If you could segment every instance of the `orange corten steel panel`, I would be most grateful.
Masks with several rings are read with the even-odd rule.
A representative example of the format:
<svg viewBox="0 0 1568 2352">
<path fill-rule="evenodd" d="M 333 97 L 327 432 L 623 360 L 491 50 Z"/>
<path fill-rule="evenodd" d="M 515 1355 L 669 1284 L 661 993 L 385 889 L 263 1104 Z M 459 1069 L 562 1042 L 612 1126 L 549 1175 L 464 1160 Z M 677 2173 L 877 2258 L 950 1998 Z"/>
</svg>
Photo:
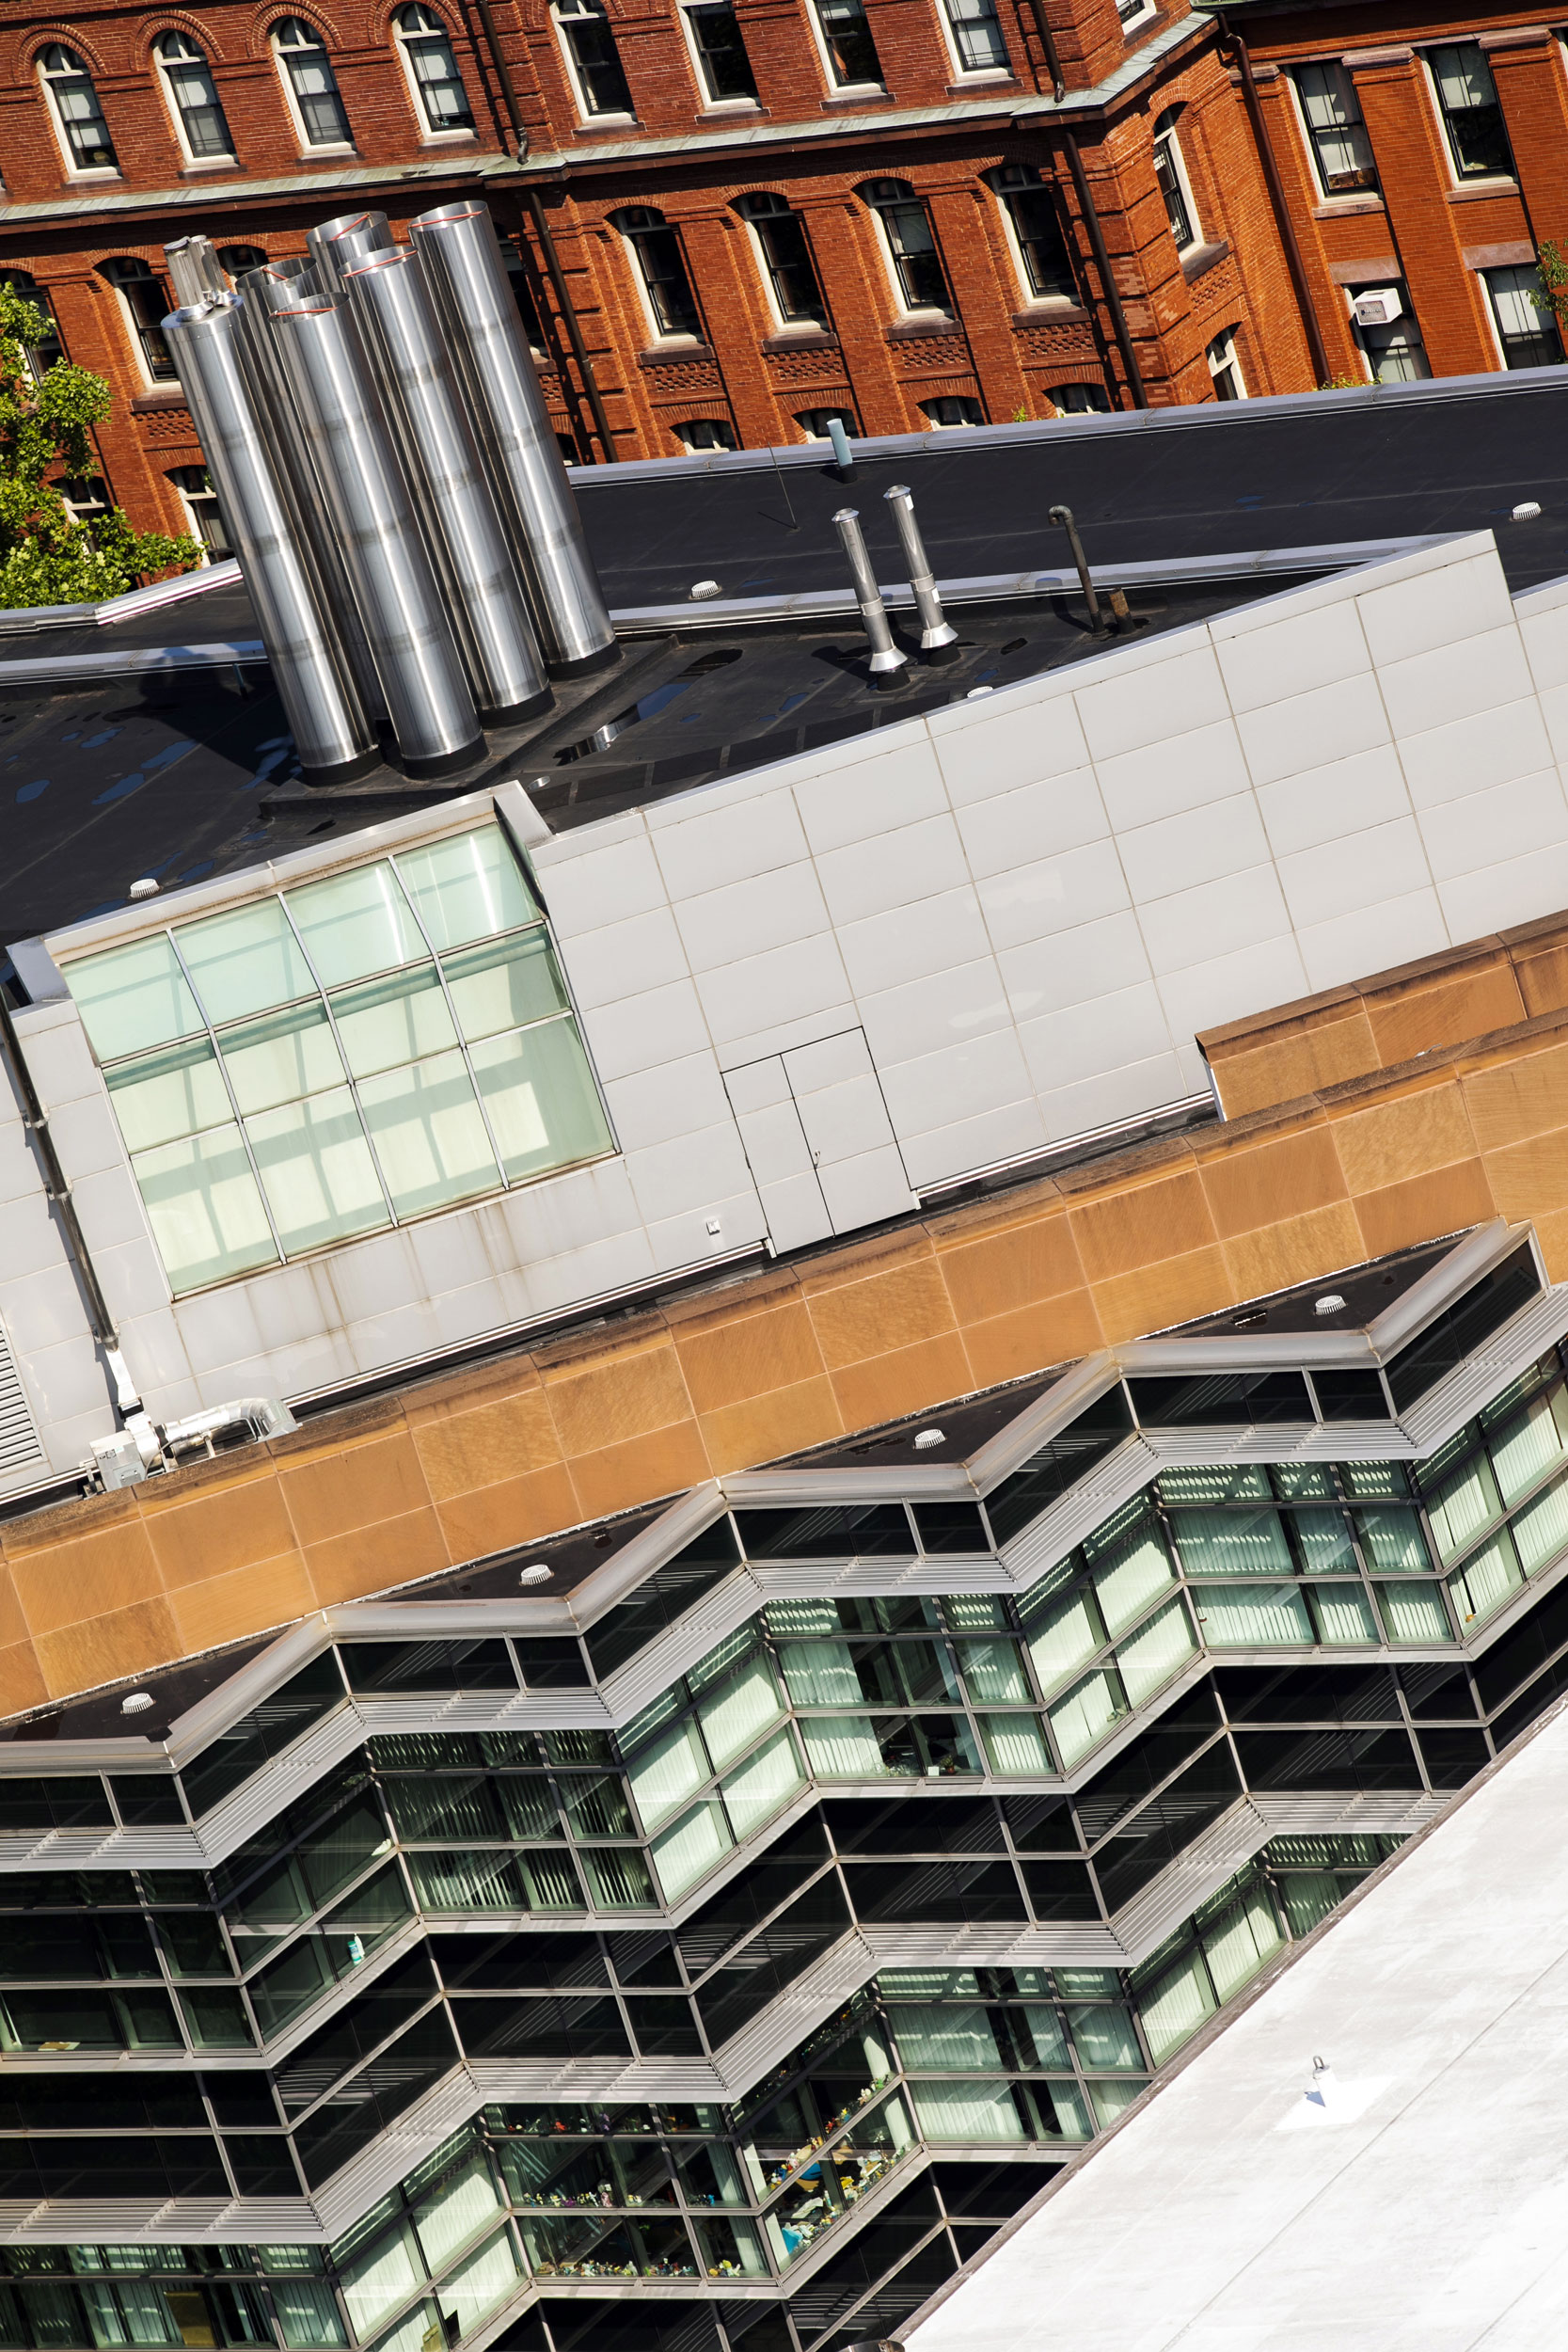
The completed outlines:
<svg viewBox="0 0 1568 2352">
<path fill-rule="evenodd" d="M 1182 1138 L 1155 1142 L 1017 1191 L 689 1295 L 609 1334 L 600 1329 L 323 1416 L 296 1434 L 131 1489 L 44 1510 L 0 1529 L 0 1711 L 11 1713 L 287 1623 L 321 1605 L 388 1589 L 446 1567 L 941 1402 L 1127 1338 L 1497 1216 L 1534 1222 L 1553 1279 L 1568 1276 L 1568 1011 L 1561 1004 L 1507 1027 L 1313 1089 Z M 1497 941 L 1333 996 L 1339 1029 L 1360 1007 L 1362 1054 L 1372 1054 L 1378 1005 L 1430 1000 L 1438 1025 L 1495 1003 Z M 1565 917 L 1500 943 L 1524 990 L 1560 969 Z M 1254 1025 L 1295 1073 L 1311 1015 L 1288 1007 Z M 1477 993 L 1455 993 L 1472 958 Z"/>
</svg>

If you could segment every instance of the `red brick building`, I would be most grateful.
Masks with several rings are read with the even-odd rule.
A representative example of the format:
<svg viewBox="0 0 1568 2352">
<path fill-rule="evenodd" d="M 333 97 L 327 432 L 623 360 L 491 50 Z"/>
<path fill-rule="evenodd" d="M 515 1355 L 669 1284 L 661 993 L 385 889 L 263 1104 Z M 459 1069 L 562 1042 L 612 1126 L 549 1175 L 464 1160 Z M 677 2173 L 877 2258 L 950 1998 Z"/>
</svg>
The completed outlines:
<svg viewBox="0 0 1568 2352">
<path fill-rule="evenodd" d="M 1388 380 L 1560 362 L 1564 352 L 1554 318 L 1532 303 L 1541 247 L 1568 241 L 1568 81 L 1561 33 L 1504 9 L 1448 21 L 1395 0 L 1369 8 L 1243 0 L 1225 14 L 1247 49 L 1265 128 L 1330 373 L 1359 377 L 1369 367 Z"/>
<path fill-rule="evenodd" d="M 1260 59 L 1251 92 L 1215 22 L 1175 0 L 221 0 L 133 8 L 116 0 L 60 0 L 58 12 L 0 32 L 0 268 L 41 291 L 69 356 L 107 374 L 119 397 L 100 439 L 107 492 L 141 523 L 212 525 L 197 442 L 156 326 L 166 304 L 164 243 L 204 230 L 230 262 L 298 252 L 312 221 L 370 204 L 394 223 L 460 193 L 482 192 L 512 239 L 559 428 L 584 459 L 677 454 L 682 448 L 786 443 L 821 431 L 833 413 L 861 434 L 1307 389 L 1327 373 L 1359 371 L 1341 288 L 1393 270 L 1381 199 L 1359 193 L 1315 203 L 1297 83 Z M 1436 369 L 1500 364 L 1460 247 L 1522 253 L 1535 217 L 1513 183 L 1438 188 L 1440 119 L 1404 120 L 1401 65 L 1384 46 L 1355 77 L 1401 215 L 1401 261 Z M 1565 132 L 1561 58 L 1544 34 L 1508 35 L 1486 51 L 1521 111 L 1515 142 L 1551 158 Z M 1301 8 L 1267 23 L 1310 47 Z M 1277 173 L 1272 188 L 1257 141 L 1263 124 Z M 1279 232 L 1288 207 L 1299 252 Z"/>
</svg>

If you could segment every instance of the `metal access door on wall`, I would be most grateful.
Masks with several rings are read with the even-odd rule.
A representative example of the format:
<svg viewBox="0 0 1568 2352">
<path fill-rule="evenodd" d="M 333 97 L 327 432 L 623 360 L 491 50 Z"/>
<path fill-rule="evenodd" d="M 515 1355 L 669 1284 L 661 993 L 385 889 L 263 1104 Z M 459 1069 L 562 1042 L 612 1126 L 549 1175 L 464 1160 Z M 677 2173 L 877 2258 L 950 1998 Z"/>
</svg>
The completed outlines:
<svg viewBox="0 0 1568 2352">
<path fill-rule="evenodd" d="M 917 1208 L 862 1028 L 854 1027 L 816 1042 L 740 1066 L 723 1074 L 775 1249 L 788 1249 Z"/>
</svg>

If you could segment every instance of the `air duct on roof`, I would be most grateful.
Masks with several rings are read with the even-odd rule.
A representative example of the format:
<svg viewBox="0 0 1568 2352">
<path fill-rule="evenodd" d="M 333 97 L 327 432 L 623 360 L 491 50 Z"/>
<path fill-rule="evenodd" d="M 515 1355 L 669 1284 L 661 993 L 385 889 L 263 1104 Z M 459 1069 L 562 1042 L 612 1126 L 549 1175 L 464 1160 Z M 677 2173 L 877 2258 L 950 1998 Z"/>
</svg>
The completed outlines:
<svg viewBox="0 0 1568 2352">
<path fill-rule="evenodd" d="M 832 517 L 853 576 L 858 604 L 872 649 L 869 666 L 874 685 L 883 686 L 891 682 L 908 661 L 908 656 L 896 646 L 859 521 L 858 510 L 847 508 L 836 511 Z"/>
<path fill-rule="evenodd" d="M 549 707 L 551 698 L 526 611 L 525 597 L 486 482 L 459 385 L 429 294 L 419 252 L 406 248 L 371 254 L 343 273 L 348 303 L 384 405 L 394 424 L 397 451 L 481 716 L 487 723 L 515 723 Z"/>
<path fill-rule="evenodd" d="M 615 661 L 619 652 L 561 453 L 537 382 L 521 320 L 488 211 L 471 202 L 456 202 L 426 213 L 412 222 L 412 239 L 426 266 L 431 292 L 462 386 L 495 499 L 514 532 L 514 548 L 525 565 L 535 629 L 553 675 L 575 675 Z"/>
<path fill-rule="evenodd" d="M 393 241 L 385 212 L 364 211 L 339 216 L 317 226 L 307 232 L 307 245 L 324 292 L 334 295 L 342 293 L 342 273 L 356 261 L 374 251 L 392 248 Z"/>
</svg>

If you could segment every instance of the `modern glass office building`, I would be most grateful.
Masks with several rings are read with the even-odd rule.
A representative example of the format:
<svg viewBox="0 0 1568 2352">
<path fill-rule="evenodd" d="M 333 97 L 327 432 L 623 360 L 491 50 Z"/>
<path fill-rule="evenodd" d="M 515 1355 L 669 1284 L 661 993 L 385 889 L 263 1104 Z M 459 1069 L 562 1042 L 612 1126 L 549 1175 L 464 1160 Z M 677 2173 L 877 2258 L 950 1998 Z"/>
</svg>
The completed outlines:
<svg viewBox="0 0 1568 2352">
<path fill-rule="evenodd" d="M 537 2347 L 539 2352 L 813 2352 L 895 2331 L 1239 1995 L 1470 1781 L 1568 1681 L 1568 1308 L 1542 1282 L 1530 1236 L 1497 1230 L 1414 1250 L 1127 1351 L 1123 1367 L 1072 1367 L 577 1532 L 542 1559 L 503 1553 L 20 1722 L 0 1757 L 0 2344 L 20 2346 Z M 518 1579 L 549 1565 L 547 1597 Z"/>
</svg>

